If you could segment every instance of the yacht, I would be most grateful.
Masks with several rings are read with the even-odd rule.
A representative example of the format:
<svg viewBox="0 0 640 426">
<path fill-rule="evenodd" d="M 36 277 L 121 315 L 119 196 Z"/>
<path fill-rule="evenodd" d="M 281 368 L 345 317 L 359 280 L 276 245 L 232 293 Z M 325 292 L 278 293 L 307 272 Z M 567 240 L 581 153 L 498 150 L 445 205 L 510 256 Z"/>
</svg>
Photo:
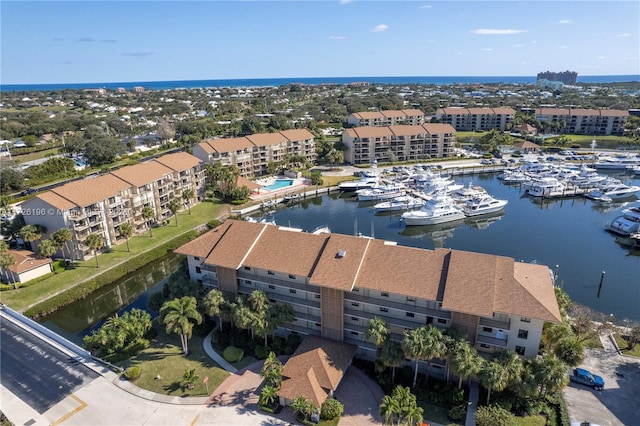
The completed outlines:
<svg viewBox="0 0 640 426">
<path fill-rule="evenodd" d="M 409 195 L 403 195 L 395 198 L 389 201 L 379 203 L 374 205 L 374 211 L 377 212 L 393 211 L 412 210 L 420 208 L 425 205 L 426 201 L 424 199 L 416 197 Z"/>
<path fill-rule="evenodd" d="M 602 186 L 598 189 L 593 190 L 588 192 L 584 197 L 596 200 L 600 199 L 604 197 L 608 197 L 613 200 L 614 199 L 620 199 L 629 197 L 633 196 L 640 191 L 640 186 L 630 186 L 621 182 L 619 183 L 615 183 L 609 184 Z"/>
<path fill-rule="evenodd" d="M 468 201 L 473 199 L 487 194 L 486 190 L 480 186 L 473 186 L 473 183 L 470 181 L 466 187 L 459 188 L 451 193 L 451 196 L 457 204 L 458 203 L 463 204 Z"/>
<path fill-rule="evenodd" d="M 624 170 L 628 168 L 640 165 L 640 156 L 616 156 L 612 157 L 602 158 L 594 164 L 595 169 L 614 170 Z"/>
<path fill-rule="evenodd" d="M 466 202 L 463 207 L 463 211 L 466 216 L 475 216 L 499 212 L 507 205 L 508 201 L 496 199 L 488 194 L 475 198 Z"/>
<path fill-rule="evenodd" d="M 339 190 L 346 192 L 353 192 L 362 189 L 369 189 L 377 187 L 379 184 L 379 180 L 377 176 L 366 176 L 354 181 L 349 181 L 343 182 L 339 184 Z"/>
<path fill-rule="evenodd" d="M 406 212 L 402 214 L 402 218 L 407 226 L 431 225 L 449 222 L 459 220 L 465 218 L 464 212 L 456 205 L 450 197 L 446 196 L 436 196 L 431 199 L 419 210 Z"/>
<path fill-rule="evenodd" d="M 628 236 L 637 232 L 640 232 L 640 206 L 636 206 L 622 210 L 622 215 L 618 217 L 608 225 L 608 230 L 617 234 L 625 236 Z"/>
<path fill-rule="evenodd" d="M 402 184 L 390 184 L 386 185 L 380 185 L 376 187 L 372 188 L 358 189 L 356 193 L 358 201 L 368 201 L 385 200 L 394 198 L 405 195 L 406 191 L 406 187 Z"/>
<path fill-rule="evenodd" d="M 561 194 L 566 190 L 566 186 L 557 179 L 553 177 L 543 177 L 529 182 L 528 187 L 526 191 L 527 194 L 534 197 L 545 197 L 558 196 L 556 195 Z"/>
</svg>

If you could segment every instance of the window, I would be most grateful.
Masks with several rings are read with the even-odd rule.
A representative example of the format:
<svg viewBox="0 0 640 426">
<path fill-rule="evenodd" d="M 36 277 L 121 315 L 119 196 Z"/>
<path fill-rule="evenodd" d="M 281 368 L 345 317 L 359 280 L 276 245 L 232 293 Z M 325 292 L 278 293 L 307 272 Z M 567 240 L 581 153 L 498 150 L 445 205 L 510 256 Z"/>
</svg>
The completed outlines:
<svg viewBox="0 0 640 426">
<path fill-rule="evenodd" d="M 321 323 L 317 323 L 316 321 L 315 325 L 318 327 L 321 327 Z"/>
<path fill-rule="evenodd" d="M 520 346 L 516 346 L 515 348 L 515 352 L 519 355 L 524 356 L 525 354 L 525 347 Z"/>
<path fill-rule="evenodd" d="M 415 302 L 416 300 L 416 299 L 412 297 L 408 297 L 406 298 L 407 302 Z"/>
<path fill-rule="evenodd" d="M 359 333 L 355 331 L 351 331 L 351 334 L 357 336 L 359 335 Z"/>
<path fill-rule="evenodd" d="M 528 335 L 528 330 L 524 330 L 520 329 L 519 331 L 518 329 L 518 338 L 527 340 Z"/>
<path fill-rule="evenodd" d="M 490 346 L 486 344 L 480 344 L 480 347 L 485 348 L 490 348 Z"/>
<path fill-rule="evenodd" d="M 250 267 L 246 266 L 245 265 L 244 270 L 246 270 L 250 271 L 252 269 Z"/>
<path fill-rule="evenodd" d="M 526 317 L 521 317 L 520 321 L 523 322 L 530 323 L 531 321 L 531 319 Z"/>
<path fill-rule="evenodd" d="M 359 321 L 358 317 L 351 317 L 351 320 L 355 322 L 358 322 Z"/>
<path fill-rule="evenodd" d="M 267 270 L 268 275 L 274 275 L 274 272 L 269 270 L 268 272 Z"/>
<path fill-rule="evenodd" d="M 196 273 L 200 274 L 201 272 L 201 268 L 199 267 L 195 267 L 195 269 Z"/>
<path fill-rule="evenodd" d="M 389 297 L 389 293 L 387 292 L 381 292 L 381 296 L 384 297 Z"/>
<path fill-rule="evenodd" d="M 438 318 L 437 322 L 441 324 L 446 324 L 447 322 L 447 320 L 442 318 Z"/>
<path fill-rule="evenodd" d="M 409 317 L 413 318 L 415 316 L 413 312 L 406 312 L 406 316 Z"/>
<path fill-rule="evenodd" d="M 289 289 L 289 292 L 292 294 L 294 294 L 298 292 L 294 289 Z"/>
<path fill-rule="evenodd" d="M 198 261 L 199 259 L 200 261 L 200 258 L 196 256 L 194 256 L 194 260 Z"/>
<path fill-rule="evenodd" d="M 317 299 L 320 299 L 321 295 L 320 297 L 320 294 L 316 294 L 313 296 Z"/>
<path fill-rule="evenodd" d="M 268 288 L 272 290 L 275 290 L 275 285 L 270 285 L 272 284 L 268 285 Z"/>
<path fill-rule="evenodd" d="M 289 274 L 289 278 L 292 279 L 296 280 L 294 279 L 296 279 L 295 275 Z"/>
<path fill-rule="evenodd" d="M 483 332 L 492 333 L 492 331 L 493 331 L 491 327 L 483 327 Z"/>
<path fill-rule="evenodd" d="M 384 307 L 381 307 L 379 308 L 380 312 L 388 312 L 388 308 Z"/>
<path fill-rule="evenodd" d="M 358 307 L 360 306 L 359 302 L 351 302 L 351 306 Z"/>
<path fill-rule="evenodd" d="M 357 292 L 359 292 L 359 289 L 354 287 L 352 291 Z"/>
</svg>

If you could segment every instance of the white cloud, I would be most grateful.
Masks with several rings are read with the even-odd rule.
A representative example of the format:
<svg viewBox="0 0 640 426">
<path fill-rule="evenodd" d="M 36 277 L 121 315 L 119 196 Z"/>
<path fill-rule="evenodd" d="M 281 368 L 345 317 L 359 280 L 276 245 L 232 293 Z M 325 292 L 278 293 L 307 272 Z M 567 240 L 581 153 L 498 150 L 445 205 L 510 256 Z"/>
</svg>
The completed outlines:
<svg viewBox="0 0 640 426">
<path fill-rule="evenodd" d="M 423 9 L 429 9 L 433 7 L 430 5 L 423 5 L 418 8 Z"/>
<path fill-rule="evenodd" d="M 381 25 L 378 25 L 371 30 L 373 32 L 383 32 L 387 30 L 388 29 L 388 25 L 384 24 L 379 24 Z"/>
<path fill-rule="evenodd" d="M 471 31 L 471 33 L 473 33 L 481 35 L 509 35 L 522 33 L 527 32 L 527 30 L 505 29 L 476 29 Z"/>
<path fill-rule="evenodd" d="M 618 37 L 627 37 L 631 36 L 631 33 L 621 33 L 616 35 Z"/>
<path fill-rule="evenodd" d="M 333 35 L 328 38 L 335 40 L 344 40 L 348 38 L 346 36 L 338 35 Z"/>
<path fill-rule="evenodd" d="M 564 19 L 557 22 L 559 24 L 569 24 L 573 22 L 573 21 L 568 19 Z"/>
<path fill-rule="evenodd" d="M 523 44 L 515 44 L 514 47 L 518 48 L 526 46 Z"/>
<path fill-rule="evenodd" d="M 485 51 L 489 52 L 495 50 L 492 48 L 484 48 L 480 50 Z"/>
</svg>

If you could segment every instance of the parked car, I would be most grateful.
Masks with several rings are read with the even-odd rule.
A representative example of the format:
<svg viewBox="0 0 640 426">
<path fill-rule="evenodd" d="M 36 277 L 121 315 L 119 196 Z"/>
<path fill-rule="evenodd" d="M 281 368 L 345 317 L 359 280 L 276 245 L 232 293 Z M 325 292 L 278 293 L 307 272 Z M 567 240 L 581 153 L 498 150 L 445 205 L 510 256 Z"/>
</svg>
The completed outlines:
<svg viewBox="0 0 640 426">
<path fill-rule="evenodd" d="M 590 386 L 595 390 L 602 390 L 605 385 L 604 379 L 600 376 L 593 374 L 587 370 L 580 368 L 574 368 L 570 377 L 570 381 Z"/>
</svg>

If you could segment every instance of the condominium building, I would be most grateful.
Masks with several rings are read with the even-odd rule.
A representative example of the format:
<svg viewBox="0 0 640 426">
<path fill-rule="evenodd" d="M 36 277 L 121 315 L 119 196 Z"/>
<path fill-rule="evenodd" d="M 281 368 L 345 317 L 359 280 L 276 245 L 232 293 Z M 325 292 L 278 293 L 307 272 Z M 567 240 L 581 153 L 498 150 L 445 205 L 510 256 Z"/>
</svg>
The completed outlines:
<svg viewBox="0 0 640 426">
<path fill-rule="evenodd" d="M 629 110 L 609 110 L 566 108 L 539 108 L 535 110 L 535 119 L 543 123 L 558 123 L 558 131 L 562 133 L 592 135 L 613 135 L 620 136 L 624 135 L 625 124 L 629 114 Z"/>
<path fill-rule="evenodd" d="M 515 115 L 515 110 L 509 107 L 491 108 L 473 108 L 450 107 L 446 108 L 439 108 L 436 112 L 435 118 L 442 123 L 446 123 L 451 125 L 458 131 L 474 131 L 479 130 L 486 131 L 494 129 L 504 131 L 509 123 L 513 122 Z"/>
<path fill-rule="evenodd" d="M 26 224 L 44 226 L 46 230 L 41 239 L 45 239 L 60 228 L 68 228 L 72 233 L 73 240 L 68 243 L 70 253 L 57 253 L 81 260 L 91 254 L 89 248 L 83 243 L 89 234 L 100 234 L 104 240 L 104 246 L 108 247 L 122 243 L 125 239 L 120 235 L 119 228 L 123 223 L 131 223 L 137 233 L 147 230 L 147 220 L 142 217 L 142 209 L 147 206 L 153 209 L 155 216 L 150 222 L 168 220 L 172 214 L 168 206 L 172 199 L 177 199 L 184 208 L 186 201 L 182 199 L 182 192 L 189 187 L 194 193 L 193 203 L 203 197 L 205 188 L 205 174 L 203 165 L 195 156 L 182 152 L 162 156 L 147 162 L 121 168 L 109 173 L 68 183 L 37 195 L 21 204 L 21 210 Z"/>
<path fill-rule="evenodd" d="M 293 129 L 274 133 L 261 133 L 235 138 L 224 138 L 207 140 L 193 147 L 193 155 L 205 163 L 217 163 L 225 166 L 234 165 L 240 170 L 241 177 L 249 178 L 269 173 L 269 163 L 282 163 L 288 155 L 290 159 L 297 156 L 303 157 L 312 163 L 316 158 L 314 135 L 306 129 Z"/>
<path fill-rule="evenodd" d="M 402 340 L 404 331 L 428 324 L 444 329 L 453 328 L 464 334 L 477 351 L 485 353 L 509 349 L 527 358 L 534 357 L 538 352 L 543 326 L 546 322 L 561 323 L 561 318 L 549 270 L 546 266 L 519 262 L 507 257 L 440 248 L 430 250 L 400 246 L 393 242 L 338 234 L 317 234 L 294 232 L 289 228 L 228 219 L 220 226 L 175 250 L 187 257 L 190 277 L 208 288 L 218 288 L 228 298 L 249 294 L 255 290 L 264 290 L 272 303 L 286 303 L 293 307 L 296 319 L 277 330 L 282 335 L 292 333 L 315 336 L 355 345 L 358 357 L 375 359 L 376 347 L 364 338 L 369 321 L 377 317 L 384 319 L 389 327 L 392 339 Z"/>
<path fill-rule="evenodd" d="M 423 111 L 415 109 L 407 109 L 405 110 L 366 111 L 362 112 L 356 112 L 349 115 L 347 121 L 348 124 L 354 126 L 368 126 L 385 127 L 399 125 L 420 125 L 425 123 L 426 119 L 425 113 Z"/>
<path fill-rule="evenodd" d="M 446 158 L 454 156 L 455 130 L 450 124 L 435 124 L 429 123 L 420 125 L 400 125 L 385 127 L 356 127 L 346 129 L 342 135 L 342 141 L 347 148 L 345 155 L 345 161 L 352 164 L 369 164 L 375 162 L 419 161 L 437 158 Z"/>
</svg>

